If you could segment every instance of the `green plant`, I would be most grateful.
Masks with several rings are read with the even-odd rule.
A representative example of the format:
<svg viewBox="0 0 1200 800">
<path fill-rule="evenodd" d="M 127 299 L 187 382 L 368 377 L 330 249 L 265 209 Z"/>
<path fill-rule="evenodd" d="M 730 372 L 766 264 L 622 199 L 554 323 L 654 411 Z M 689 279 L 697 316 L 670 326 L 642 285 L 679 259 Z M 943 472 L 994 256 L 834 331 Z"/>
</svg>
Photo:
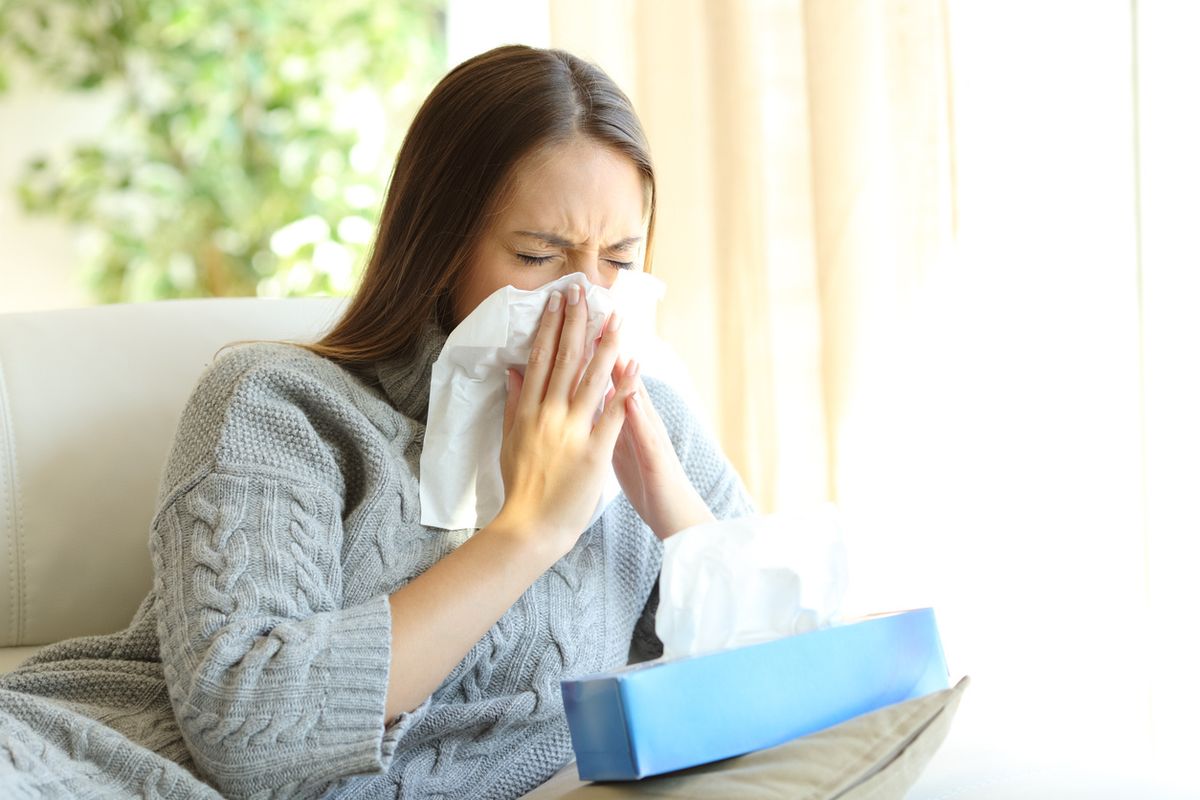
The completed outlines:
<svg viewBox="0 0 1200 800">
<path fill-rule="evenodd" d="M 373 234 L 391 160 L 416 104 L 444 70 L 444 11 L 434 0 L 0 0 L 0 66 L 18 57 L 57 86 L 76 91 L 103 90 L 119 94 L 120 108 L 103 139 L 79 145 L 65 158 L 39 157 L 29 163 L 18 188 L 25 209 L 63 216 L 87 233 L 86 280 L 101 303 L 197 296 L 343 294 L 352 288 Z M 0 67 L 0 91 L 9 78 Z"/>
</svg>

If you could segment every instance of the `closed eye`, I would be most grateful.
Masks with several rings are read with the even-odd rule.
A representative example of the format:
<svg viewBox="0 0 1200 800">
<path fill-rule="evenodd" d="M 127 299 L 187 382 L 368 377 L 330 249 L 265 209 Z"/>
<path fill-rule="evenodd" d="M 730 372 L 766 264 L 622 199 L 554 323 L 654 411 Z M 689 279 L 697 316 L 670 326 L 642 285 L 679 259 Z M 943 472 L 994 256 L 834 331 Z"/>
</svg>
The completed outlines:
<svg viewBox="0 0 1200 800">
<path fill-rule="evenodd" d="M 535 266 L 542 265 L 554 258 L 554 256 L 534 256 L 517 252 L 517 257 L 524 263 L 528 265 Z M 619 269 L 628 270 L 634 268 L 635 262 L 631 261 L 623 261 L 612 259 L 604 259 Z"/>
</svg>

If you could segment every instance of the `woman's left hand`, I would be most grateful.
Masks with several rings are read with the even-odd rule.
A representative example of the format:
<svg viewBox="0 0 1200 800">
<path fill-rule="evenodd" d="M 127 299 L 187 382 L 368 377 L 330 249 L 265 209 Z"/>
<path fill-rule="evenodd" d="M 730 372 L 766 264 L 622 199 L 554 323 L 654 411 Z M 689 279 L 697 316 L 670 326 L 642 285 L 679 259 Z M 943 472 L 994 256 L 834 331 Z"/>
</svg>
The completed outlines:
<svg viewBox="0 0 1200 800">
<path fill-rule="evenodd" d="M 639 366 L 636 361 L 619 359 L 612 372 L 613 384 L 619 386 L 627 371 L 633 369 L 637 388 L 626 400 L 625 419 L 613 453 L 613 466 L 620 485 L 636 511 L 660 539 L 665 539 L 683 529 L 715 519 L 709 508 L 690 482 L 670 440 L 666 427 L 653 405 L 643 383 L 637 373 Z"/>
</svg>

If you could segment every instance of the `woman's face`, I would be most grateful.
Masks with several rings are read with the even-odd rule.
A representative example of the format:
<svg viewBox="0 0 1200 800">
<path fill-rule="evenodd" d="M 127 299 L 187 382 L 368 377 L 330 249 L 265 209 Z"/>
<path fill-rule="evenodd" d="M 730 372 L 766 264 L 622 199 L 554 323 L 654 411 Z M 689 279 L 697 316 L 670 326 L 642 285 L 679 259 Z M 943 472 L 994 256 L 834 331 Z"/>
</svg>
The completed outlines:
<svg viewBox="0 0 1200 800">
<path fill-rule="evenodd" d="M 642 176 L 632 160 L 610 148 L 581 137 L 537 152 L 516 165 L 509 203 L 495 215 L 472 254 L 465 283 L 455 298 L 455 322 L 456 326 L 489 295 L 508 284 L 528 291 L 573 272 L 583 272 L 591 283 L 611 288 L 619 269 L 641 269 L 647 225 Z"/>
</svg>

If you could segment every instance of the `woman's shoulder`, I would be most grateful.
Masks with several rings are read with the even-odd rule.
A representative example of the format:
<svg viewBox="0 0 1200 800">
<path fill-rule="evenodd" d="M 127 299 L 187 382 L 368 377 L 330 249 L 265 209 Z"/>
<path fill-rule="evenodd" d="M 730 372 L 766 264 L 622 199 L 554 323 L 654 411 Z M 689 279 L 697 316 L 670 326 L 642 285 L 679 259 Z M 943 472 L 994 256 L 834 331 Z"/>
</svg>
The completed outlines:
<svg viewBox="0 0 1200 800">
<path fill-rule="evenodd" d="M 199 476 L 216 469 L 267 472 L 304 481 L 341 484 L 346 453 L 369 445 L 380 436 L 387 405 L 373 395 L 363 382 L 344 367 L 297 344 L 273 341 L 257 341 L 230 346 L 220 351 L 199 375 L 181 414 L 160 485 L 160 499 Z"/>
<path fill-rule="evenodd" d="M 200 374 L 192 391 L 192 398 L 208 405 L 226 406 L 271 401 L 302 407 L 311 401 L 319 399 L 327 402 L 362 405 L 365 398 L 380 399 L 377 393 L 373 393 L 361 374 L 300 344 L 283 341 L 265 340 L 234 344 L 221 350 Z"/>
<path fill-rule="evenodd" d="M 296 343 L 272 340 L 257 340 L 230 344 L 220 349 L 198 377 L 195 391 L 229 391 L 256 378 L 274 373 L 320 374 L 336 367 L 333 362 Z"/>
<path fill-rule="evenodd" d="M 243 415 L 259 415 L 259 423 L 269 427 L 273 419 L 286 415 L 285 411 L 299 412 L 317 400 L 329 403 L 349 402 L 350 386 L 342 368 L 332 361 L 296 344 L 278 341 L 253 341 L 229 346 L 221 350 L 199 375 L 189 397 L 184 416 L 218 412 L 226 422 Z"/>
</svg>

